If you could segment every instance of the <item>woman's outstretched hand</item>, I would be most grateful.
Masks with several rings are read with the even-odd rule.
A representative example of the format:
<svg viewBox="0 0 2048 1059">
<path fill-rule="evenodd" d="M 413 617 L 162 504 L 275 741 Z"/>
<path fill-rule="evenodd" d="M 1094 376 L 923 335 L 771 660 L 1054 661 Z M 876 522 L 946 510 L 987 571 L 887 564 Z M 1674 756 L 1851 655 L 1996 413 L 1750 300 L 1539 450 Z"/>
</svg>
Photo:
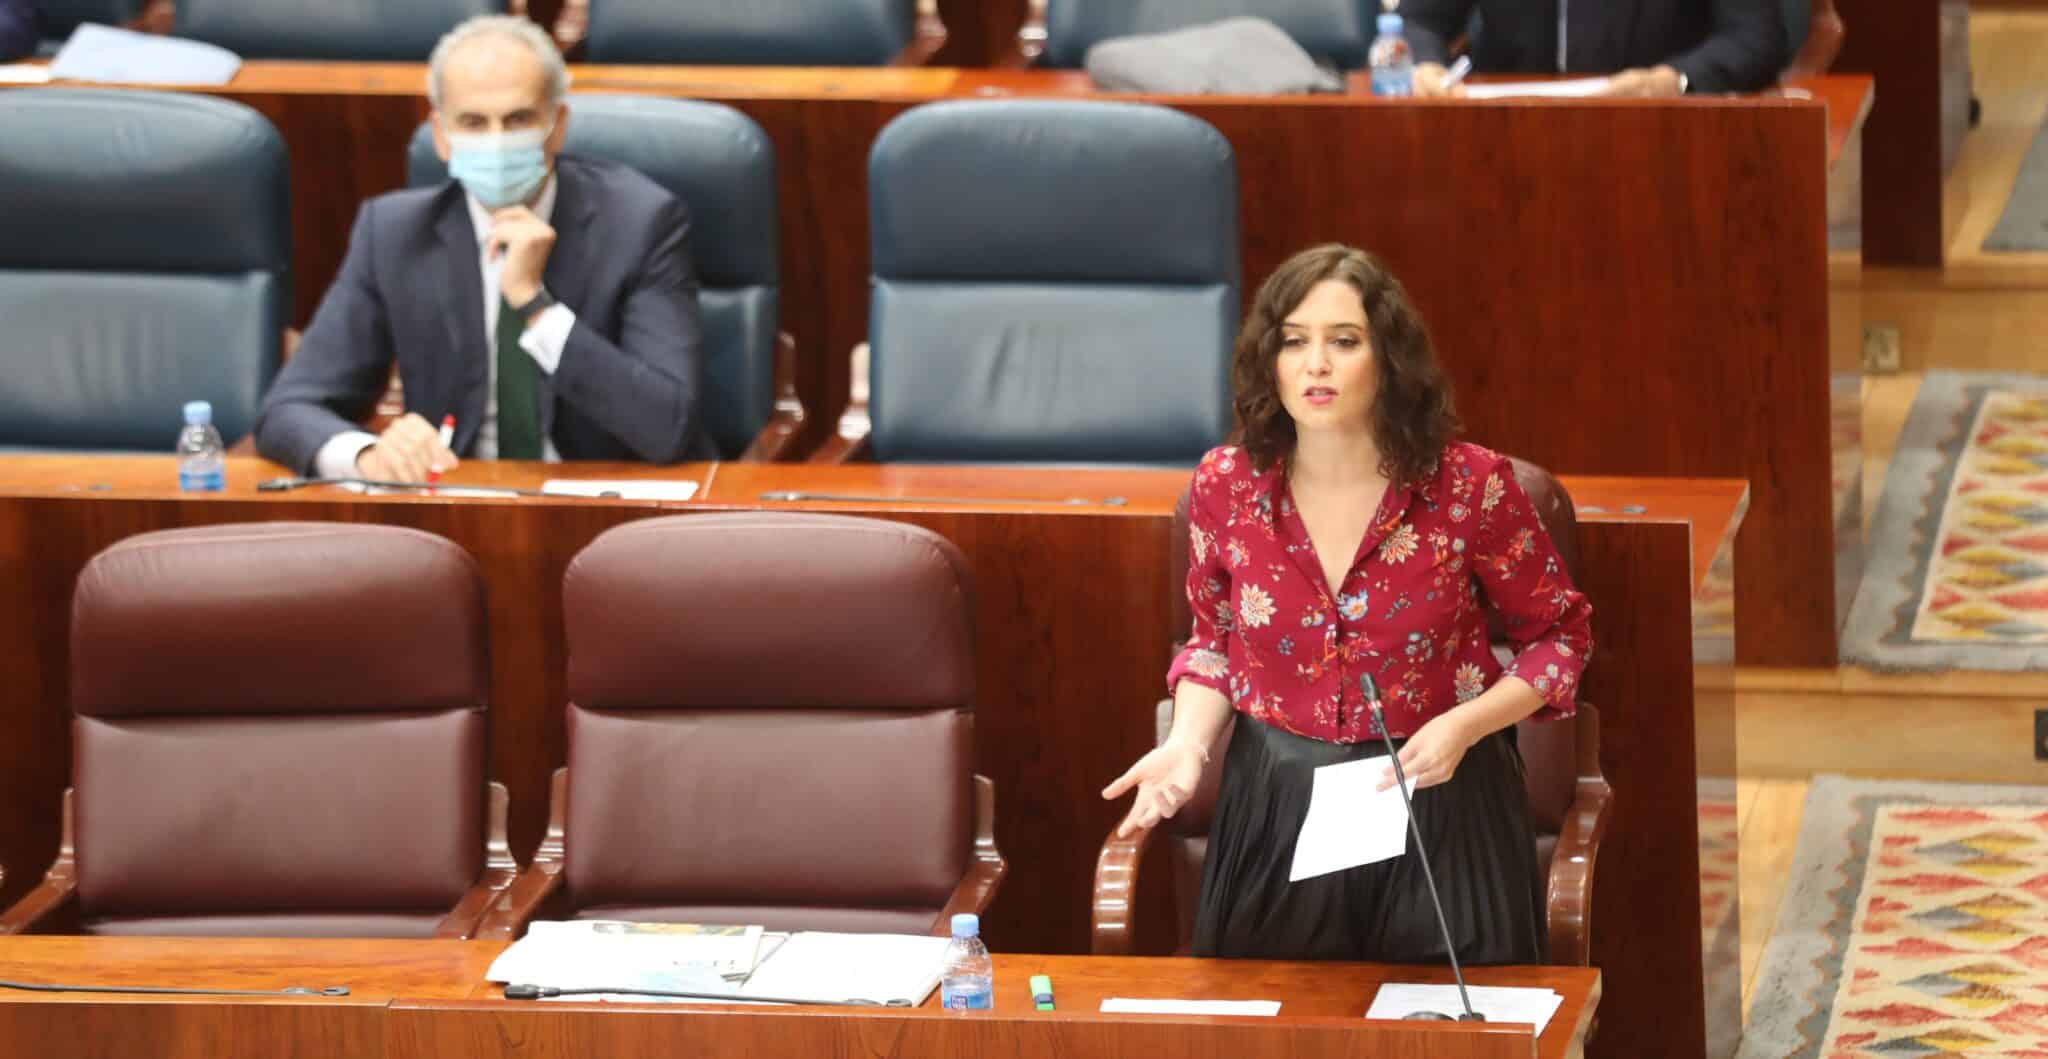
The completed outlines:
<svg viewBox="0 0 2048 1059">
<path fill-rule="evenodd" d="M 1121 839 L 1173 816 L 1192 798 L 1199 785 L 1207 759 L 1206 750 L 1189 740 L 1171 738 L 1143 756 L 1127 771 L 1103 790 L 1102 797 L 1110 801 L 1135 788 L 1137 793 L 1130 811 L 1117 829 L 1116 836 Z"/>
</svg>

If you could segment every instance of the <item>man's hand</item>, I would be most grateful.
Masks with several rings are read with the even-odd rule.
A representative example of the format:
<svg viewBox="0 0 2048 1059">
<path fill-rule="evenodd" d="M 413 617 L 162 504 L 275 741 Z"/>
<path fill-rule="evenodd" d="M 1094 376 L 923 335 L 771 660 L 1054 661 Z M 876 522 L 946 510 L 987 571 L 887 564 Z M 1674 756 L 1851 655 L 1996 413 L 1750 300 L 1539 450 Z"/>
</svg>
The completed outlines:
<svg viewBox="0 0 2048 1059">
<path fill-rule="evenodd" d="M 1443 65 L 1435 63 L 1420 63 L 1415 66 L 1413 72 L 1413 89 L 1416 97 L 1462 97 L 1466 95 L 1466 89 L 1462 81 L 1447 88 L 1444 83 L 1449 71 Z"/>
<path fill-rule="evenodd" d="M 357 475 L 371 480 L 413 482 L 428 481 L 430 474 L 443 473 L 454 468 L 459 461 L 452 451 L 440 444 L 438 430 L 417 414 L 407 413 L 390 424 L 374 443 L 356 456 Z"/>
<path fill-rule="evenodd" d="M 1676 98 L 1680 93 L 1679 75 L 1675 68 L 1668 65 L 1661 65 L 1653 68 L 1624 70 L 1611 76 L 1603 94 L 1614 97 L 1641 98 Z"/>
<path fill-rule="evenodd" d="M 546 264 L 556 239 L 556 231 L 525 206 L 511 206 L 492 213 L 493 226 L 487 237 L 488 260 L 500 262 L 500 290 L 505 300 L 515 307 L 531 302 L 541 288 Z"/>
</svg>

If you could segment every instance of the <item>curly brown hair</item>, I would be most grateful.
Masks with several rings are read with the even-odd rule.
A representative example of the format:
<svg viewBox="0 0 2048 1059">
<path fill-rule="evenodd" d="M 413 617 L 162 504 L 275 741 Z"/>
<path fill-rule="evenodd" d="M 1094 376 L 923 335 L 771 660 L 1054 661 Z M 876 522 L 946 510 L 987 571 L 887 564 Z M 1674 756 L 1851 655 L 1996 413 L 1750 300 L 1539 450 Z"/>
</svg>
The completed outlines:
<svg viewBox="0 0 2048 1059">
<path fill-rule="evenodd" d="M 1278 393 L 1275 366 L 1285 319 L 1318 283 L 1334 279 L 1349 283 L 1360 295 L 1365 311 L 1377 385 L 1371 412 L 1373 437 L 1381 457 L 1380 471 L 1398 484 L 1422 481 L 1433 471 L 1442 451 L 1460 429 L 1449 384 L 1441 370 L 1425 326 L 1398 280 L 1375 258 L 1358 248 L 1332 243 L 1300 251 L 1278 267 L 1263 284 L 1237 338 L 1233 356 L 1235 441 L 1244 447 L 1254 467 L 1262 471 L 1292 454 L 1298 435 Z"/>
</svg>

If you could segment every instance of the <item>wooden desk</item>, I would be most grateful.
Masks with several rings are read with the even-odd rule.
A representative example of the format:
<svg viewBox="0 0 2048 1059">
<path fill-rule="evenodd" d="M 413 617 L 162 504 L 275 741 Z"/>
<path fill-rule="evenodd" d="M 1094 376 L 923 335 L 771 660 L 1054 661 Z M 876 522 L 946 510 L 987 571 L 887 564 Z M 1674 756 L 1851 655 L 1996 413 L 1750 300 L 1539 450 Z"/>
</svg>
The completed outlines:
<svg viewBox="0 0 2048 1059">
<path fill-rule="evenodd" d="M 1473 437 L 1566 473 L 1744 478 L 1755 487 L 1741 567 L 1745 663 L 1830 666 L 1836 658 L 1835 544 L 1831 524 L 1824 157 L 1851 124 L 1867 80 L 1819 78 L 1807 86 L 1828 103 L 1791 99 L 1389 101 L 1354 95 L 1276 98 L 1164 97 L 1157 99 L 1210 122 L 1234 144 L 1239 164 L 1242 266 L 1246 296 L 1289 253 L 1332 239 L 1372 248 L 1401 278 L 1432 327 Z M 901 111 L 929 100 L 1037 96 L 1094 98 L 1081 76 L 1069 72 L 926 69 L 781 69 L 577 66 L 575 90 L 685 96 L 729 103 L 759 121 L 777 148 L 781 209 L 783 326 L 799 343 L 795 382 L 815 432 L 835 425 L 851 391 L 849 349 L 866 338 L 869 291 L 866 160 L 874 135 Z M 297 319 L 306 320 L 338 268 L 358 202 L 404 183 L 404 145 L 426 113 L 421 65 L 250 61 L 220 94 L 247 103 L 277 123 L 292 151 Z"/>
<path fill-rule="evenodd" d="M 925 525 L 955 541 L 973 569 L 977 587 L 977 768 L 997 782 L 998 839 L 1012 870 L 985 922 L 997 950 L 1084 951 L 1094 853 L 1121 811 L 1095 794 L 1151 744 L 1163 659 L 1173 637 L 1168 557 L 1172 507 L 1188 479 L 1184 473 L 887 466 L 690 465 L 674 468 L 469 462 L 450 484 L 534 485 L 549 475 L 686 477 L 705 483 L 702 499 L 682 504 L 564 498 L 359 497 L 330 488 L 259 494 L 254 485 L 283 471 L 259 460 L 229 459 L 224 495 L 178 494 L 171 457 L 14 457 L 0 458 L 0 665 L 12 678 L 0 688 L 0 860 L 10 868 L 0 899 L 13 900 L 35 883 L 55 850 L 58 796 L 69 779 L 68 612 L 77 572 L 91 555 L 123 537 L 165 527 L 286 519 L 382 522 L 446 535 L 477 557 L 486 583 L 492 654 L 492 775 L 512 788 L 512 848 L 525 858 L 541 836 L 549 772 L 564 760 L 561 575 L 570 558 L 606 527 L 658 514 L 783 507 L 832 509 Z M 1725 539 L 1739 519 L 1740 483 L 1660 483 L 1565 478 L 1579 502 L 1616 513 L 1589 513 L 1580 521 L 1581 585 L 1594 602 L 1598 654 L 1584 681 L 1586 699 L 1602 706 L 1605 766 L 1619 806 L 1605 845 L 1595 900 L 1594 957 L 1626 1001 L 1602 1027 L 1600 1055 L 1679 1055 L 1670 1042 L 1703 1039 L 1706 1015 L 1698 1005 L 1699 939 L 1690 601 L 1699 577 L 1690 517 L 1723 518 L 1708 534 Z M 760 499 L 780 489 L 899 499 L 783 504 Z"/>
<path fill-rule="evenodd" d="M 480 942 L 21 937 L 0 940 L 4 976 L 27 981 L 252 989 L 345 984 L 348 998 L 125 997 L 0 991 L 0 1055 L 62 1054 L 71 1059 L 148 1055 L 171 1059 L 274 1059 L 277 1055 L 373 1059 L 660 1055 L 1101 1056 L 1293 1056 L 1408 1055 L 1468 1059 L 1523 1059 L 1533 1054 L 1528 1027 L 1362 1021 L 1381 982 L 1448 982 L 1443 969 L 1354 964 L 996 955 L 997 1007 L 987 1014 L 957 1015 L 938 1010 L 936 994 L 917 1010 L 507 1002 L 483 975 L 502 943 Z M 1601 997 L 1601 975 L 1587 968 L 1474 968 L 1472 984 L 1552 988 L 1565 998 L 1533 1050 L 1542 1059 L 1578 1057 Z M 1100 1002 L 1110 996 L 1279 1000 L 1277 1017 L 1130 1016 L 1100 1014 Z M 1051 975 L 1060 1011 L 1036 1013 L 1025 994 L 1030 974 Z"/>
<path fill-rule="evenodd" d="M 1944 259 L 1940 0 L 1836 0 L 1847 31 L 1837 70 L 1874 76 L 1879 91 L 1869 121 L 1863 158 L 1864 199 L 1862 256 L 1867 265 L 1940 268 Z"/>
</svg>

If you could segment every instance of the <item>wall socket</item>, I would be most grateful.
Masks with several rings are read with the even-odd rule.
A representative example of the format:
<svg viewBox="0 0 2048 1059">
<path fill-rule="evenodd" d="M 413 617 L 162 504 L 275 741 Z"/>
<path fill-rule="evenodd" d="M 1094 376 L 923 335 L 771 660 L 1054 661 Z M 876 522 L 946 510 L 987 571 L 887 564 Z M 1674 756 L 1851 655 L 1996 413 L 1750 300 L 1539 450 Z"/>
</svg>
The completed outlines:
<svg viewBox="0 0 2048 1059">
<path fill-rule="evenodd" d="M 1895 374 L 1901 370 L 1902 362 L 1900 329 L 1896 324 L 1882 323 L 1865 323 L 1862 334 L 1862 365 L 1864 372 L 1872 374 Z"/>
</svg>

